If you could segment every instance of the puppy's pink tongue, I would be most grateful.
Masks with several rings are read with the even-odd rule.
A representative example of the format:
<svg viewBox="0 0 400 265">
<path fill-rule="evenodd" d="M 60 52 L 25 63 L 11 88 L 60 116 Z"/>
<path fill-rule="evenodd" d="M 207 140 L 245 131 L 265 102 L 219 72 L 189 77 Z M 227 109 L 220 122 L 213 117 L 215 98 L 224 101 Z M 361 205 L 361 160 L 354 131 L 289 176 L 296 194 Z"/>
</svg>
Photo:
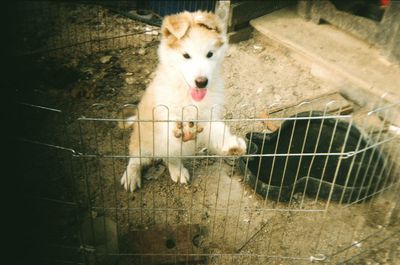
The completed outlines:
<svg viewBox="0 0 400 265">
<path fill-rule="evenodd" d="M 190 90 L 192 98 L 196 101 L 201 101 L 205 96 L 207 92 L 207 89 L 201 89 L 195 88 L 191 88 Z"/>
</svg>

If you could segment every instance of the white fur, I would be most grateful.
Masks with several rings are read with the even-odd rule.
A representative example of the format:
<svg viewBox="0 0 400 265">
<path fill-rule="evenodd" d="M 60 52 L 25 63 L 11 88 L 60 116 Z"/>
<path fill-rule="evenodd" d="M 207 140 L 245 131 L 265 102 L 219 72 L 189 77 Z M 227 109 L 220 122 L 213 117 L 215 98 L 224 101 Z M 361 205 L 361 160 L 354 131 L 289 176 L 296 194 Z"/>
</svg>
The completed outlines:
<svg viewBox="0 0 400 265">
<path fill-rule="evenodd" d="M 158 51 L 160 62 L 154 79 L 147 89 L 139 106 L 139 113 L 137 119 L 132 117 L 130 121 L 138 125 L 133 129 L 138 131 L 135 137 L 140 137 L 140 147 L 130 147 L 130 155 L 136 158 L 130 158 L 127 169 L 121 179 L 121 183 L 125 189 L 132 191 L 141 186 L 141 178 L 140 167 L 150 163 L 151 159 L 143 158 L 144 156 L 161 157 L 168 166 L 171 178 L 174 182 L 187 183 L 190 179 L 189 172 L 183 165 L 179 157 L 196 153 L 196 145 L 204 145 L 213 153 L 224 155 L 231 154 L 233 149 L 243 154 L 247 146 L 242 138 L 232 135 L 228 126 L 220 121 L 210 121 L 221 119 L 221 111 L 214 109 L 214 105 L 223 105 L 223 81 L 219 71 L 227 46 L 225 33 L 221 33 L 226 43 L 218 48 L 214 48 L 215 38 L 205 38 L 200 31 L 191 31 L 187 38 L 183 39 L 179 49 L 171 49 L 164 38 L 161 42 Z M 171 120 L 183 120 L 206 120 L 197 124 L 205 129 L 197 135 L 197 139 L 185 142 L 174 136 L 173 131 L 177 123 Z M 194 80 L 200 76 L 208 77 L 207 93 L 204 99 L 198 102 L 192 99 L 190 92 L 190 88 L 195 86 Z M 170 120 L 169 122 L 154 122 L 154 126 L 139 120 Z M 210 50 L 214 54 L 210 59 L 205 56 Z M 192 57 L 186 60 L 181 54 L 187 53 Z"/>
</svg>

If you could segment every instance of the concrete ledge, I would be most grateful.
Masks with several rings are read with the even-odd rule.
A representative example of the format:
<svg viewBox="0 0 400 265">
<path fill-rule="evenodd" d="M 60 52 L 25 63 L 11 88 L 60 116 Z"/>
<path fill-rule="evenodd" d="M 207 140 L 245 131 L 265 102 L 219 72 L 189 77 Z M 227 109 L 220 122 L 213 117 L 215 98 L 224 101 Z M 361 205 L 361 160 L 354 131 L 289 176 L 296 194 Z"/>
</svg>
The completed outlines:
<svg viewBox="0 0 400 265">
<path fill-rule="evenodd" d="M 317 25 L 311 22 L 308 22 L 298 16 L 294 9 L 283 9 L 250 21 L 250 24 L 261 33 L 274 42 L 285 47 L 309 63 L 312 71 L 331 81 L 354 88 L 361 88 L 370 94 L 378 97 L 387 92 L 394 95 L 385 98 L 389 101 L 393 102 L 397 101 L 400 96 L 400 69 L 398 65 L 391 64 L 380 54 L 378 49 L 328 24 Z"/>
</svg>

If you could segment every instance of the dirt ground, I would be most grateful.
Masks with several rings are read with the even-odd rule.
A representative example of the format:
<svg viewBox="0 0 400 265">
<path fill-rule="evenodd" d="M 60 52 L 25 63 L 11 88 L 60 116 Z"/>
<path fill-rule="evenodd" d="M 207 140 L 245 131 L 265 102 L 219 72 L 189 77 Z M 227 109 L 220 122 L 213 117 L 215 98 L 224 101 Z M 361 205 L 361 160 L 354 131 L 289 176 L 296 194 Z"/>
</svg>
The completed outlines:
<svg viewBox="0 0 400 265">
<path fill-rule="evenodd" d="M 30 91 L 19 91 L 18 95 L 22 102 L 54 108 L 63 112 L 43 110 L 28 114 L 37 117 L 26 123 L 27 128 L 42 126 L 39 130 L 24 130 L 21 136 L 43 143 L 75 150 L 55 156 L 50 152 L 37 164 L 45 163 L 53 182 L 41 190 L 49 198 L 62 201 L 76 200 L 81 205 L 77 223 L 101 237 L 107 235 L 107 251 L 113 253 L 126 247 L 121 239 L 130 231 L 150 230 L 158 225 L 202 224 L 202 239 L 199 245 L 202 253 L 211 254 L 207 264 L 304 264 L 323 256 L 326 263 L 332 264 L 356 256 L 349 264 L 393 264 L 398 258 L 398 238 L 389 237 L 397 228 L 388 226 L 390 210 L 394 207 L 393 194 L 389 191 L 369 202 L 351 205 L 341 205 L 296 194 L 290 203 L 281 203 L 265 200 L 243 182 L 243 173 L 237 166 L 237 162 L 218 158 L 196 158 L 185 162 L 192 176 L 191 185 L 184 186 L 173 183 L 163 165 L 154 164 L 152 173 L 145 175 L 141 189 L 129 194 L 120 186 L 119 181 L 126 165 L 127 146 L 130 132 L 118 129 L 116 118 L 120 118 L 121 106 L 138 102 L 152 78 L 152 73 L 157 64 L 157 29 L 117 15 L 101 9 L 101 23 L 91 27 L 91 21 L 86 21 L 85 31 L 103 30 L 110 36 L 117 33 L 106 29 L 112 29 L 129 34 L 145 29 L 146 33 L 131 36 L 118 44 L 107 43 L 98 47 L 98 51 L 87 54 L 84 49 L 67 49 L 50 55 L 29 58 L 35 69 L 27 68 L 24 78 L 35 80 Z M 336 90 L 333 86 L 314 77 L 307 68 L 295 60 L 284 49 L 270 45 L 261 35 L 255 34 L 251 39 L 230 46 L 223 67 L 223 73 L 225 80 L 226 118 L 255 118 L 275 107 L 294 104 Z M 252 121 L 231 123 L 234 131 L 242 136 L 250 130 L 263 130 L 262 124 Z M 72 221 L 57 222 L 58 233 L 67 232 Z M 67 244 L 79 240 L 65 235 L 58 243 Z M 63 24 L 70 24 L 69 30 L 85 22 L 64 20 Z M 108 220 L 98 228 L 92 228 L 91 220 Z M 73 10 L 77 14 L 94 12 L 89 7 Z M 104 242 L 96 242 L 94 246 L 103 251 Z M 82 231 L 81 237 L 89 239 L 88 231 Z M 374 245 L 387 237 L 382 246 Z M 367 250 L 372 250 L 371 254 L 360 255 Z M 97 259 L 106 262 L 103 254 Z M 29 105 L 25 111 L 30 112 Z"/>
</svg>

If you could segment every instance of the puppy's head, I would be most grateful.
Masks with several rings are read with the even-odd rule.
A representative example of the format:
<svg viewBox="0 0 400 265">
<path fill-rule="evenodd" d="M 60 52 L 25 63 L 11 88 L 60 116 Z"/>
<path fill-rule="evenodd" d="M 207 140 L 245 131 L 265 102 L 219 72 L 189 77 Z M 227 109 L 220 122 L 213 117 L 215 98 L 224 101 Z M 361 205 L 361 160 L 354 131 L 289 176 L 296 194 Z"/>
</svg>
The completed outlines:
<svg viewBox="0 0 400 265">
<path fill-rule="evenodd" d="M 227 37 L 220 19 L 215 15 L 211 13 L 198 11 L 193 13 L 185 12 L 165 17 L 161 28 L 162 34 L 162 38 L 159 50 L 159 56 L 162 64 L 172 67 L 177 70 L 186 83 L 194 100 L 200 101 L 205 97 L 207 89 L 212 87 L 215 76 L 224 56 L 227 46 Z"/>
</svg>

